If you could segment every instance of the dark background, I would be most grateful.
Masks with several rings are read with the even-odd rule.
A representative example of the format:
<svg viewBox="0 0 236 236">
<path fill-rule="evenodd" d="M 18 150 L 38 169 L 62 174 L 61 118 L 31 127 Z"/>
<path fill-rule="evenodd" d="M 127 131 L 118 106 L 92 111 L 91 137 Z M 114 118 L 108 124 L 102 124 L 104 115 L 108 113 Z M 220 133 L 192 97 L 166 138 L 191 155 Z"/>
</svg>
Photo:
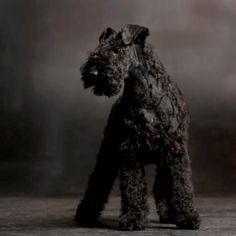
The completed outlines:
<svg viewBox="0 0 236 236">
<path fill-rule="evenodd" d="M 0 172 L 0 195 L 70 194 L 81 194 L 87 183 L 88 175 L 92 171 L 106 121 L 112 104 L 117 98 L 96 97 L 91 93 L 83 89 L 78 68 L 88 55 L 88 51 L 94 49 L 98 42 L 98 37 L 105 27 L 110 26 L 118 29 L 125 23 L 141 24 L 149 27 L 151 32 L 148 41 L 152 43 L 173 79 L 178 83 L 188 101 L 191 116 L 190 137 L 190 149 L 195 187 L 197 195 L 230 194 L 236 193 L 236 122 L 236 63 L 236 2 L 232 0 L 146 0 L 108 0 L 56 0 L 0 0 Z M 152 173 L 153 169 L 147 168 L 148 172 Z M 154 180 L 149 176 L 149 184 Z"/>
</svg>

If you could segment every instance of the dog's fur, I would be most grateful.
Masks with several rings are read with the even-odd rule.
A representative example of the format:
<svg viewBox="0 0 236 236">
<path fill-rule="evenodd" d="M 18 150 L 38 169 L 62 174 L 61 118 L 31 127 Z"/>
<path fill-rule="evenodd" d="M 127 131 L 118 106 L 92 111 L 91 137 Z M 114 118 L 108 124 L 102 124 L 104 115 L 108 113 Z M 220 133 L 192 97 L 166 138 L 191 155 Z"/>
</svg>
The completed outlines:
<svg viewBox="0 0 236 236">
<path fill-rule="evenodd" d="M 85 88 L 91 88 L 96 95 L 114 96 L 118 94 L 124 86 L 123 93 L 113 107 L 104 134 L 104 138 L 98 155 L 95 169 L 90 178 L 87 190 L 84 198 L 78 206 L 75 218 L 78 223 L 86 225 L 92 225 L 96 223 L 107 200 L 114 181 L 119 175 L 122 202 L 119 226 L 120 230 L 140 230 L 145 228 L 148 211 L 147 200 L 147 186 L 145 180 L 145 164 L 156 164 L 157 168 L 153 193 L 161 223 L 171 223 L 176 224 L 178 228 L 191 229 L 199 229 L 200 217 L 193 205 L 193 189 L 191 177 L 191 170 L 187 144 L 187 131 L 189 119 L 185 101 L 181 92 L 177 86 L 170 78 L 161 62 L 154 57 L 151 47 L 144 42 L 149 34 L 149 29 L 136 25 L 126 25 L 118 32 L 108 27 L 101 35 L 98 47 L 92 52 L 87 61 L 81 68 L 82 78 Z"/>
</svg>

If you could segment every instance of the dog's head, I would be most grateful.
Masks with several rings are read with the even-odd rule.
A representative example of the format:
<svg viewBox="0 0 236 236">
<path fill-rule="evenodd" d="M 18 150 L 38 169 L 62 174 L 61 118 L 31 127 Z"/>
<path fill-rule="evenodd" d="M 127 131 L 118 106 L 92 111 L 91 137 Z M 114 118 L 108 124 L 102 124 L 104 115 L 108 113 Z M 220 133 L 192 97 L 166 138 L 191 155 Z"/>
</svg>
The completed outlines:
<svg viewBox="0 0 236 236">
<path fill-rule="evenodd" d="M 91 87 L 96 95 L 105 95 L 109 97 L 118 94 L 123 86 L 124 80 L 128 75 L 128 73 L 130 66 L 140 63 L 137 53 L 137 49 L 144 47 L 146 37 L 149 35 L 149 30 L 144 27 L 136 25 L 126 25 L 118 32 L 111 28 L 108 28 L 103 31 L 99 38 L 99 44 L 95 50 L 91 53 L 87 61 L 81 68 L 82 79 L 84 83 L 84 87 L 87 88 Z"/>
</svg>

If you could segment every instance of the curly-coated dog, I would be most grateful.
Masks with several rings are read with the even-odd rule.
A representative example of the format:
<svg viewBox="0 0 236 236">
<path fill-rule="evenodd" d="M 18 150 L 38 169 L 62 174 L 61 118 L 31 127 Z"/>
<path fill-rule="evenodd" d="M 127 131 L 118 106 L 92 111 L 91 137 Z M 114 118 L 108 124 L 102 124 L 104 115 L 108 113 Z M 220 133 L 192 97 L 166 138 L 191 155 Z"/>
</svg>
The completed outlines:
<svg viewBox="0 0 236 236">
<path fill-rule="evenodd" d="M 191 169 L 187 146 L 188 136 L 187 131 L 189 119 L 185 101 L 181 92 L 177 86 L 170 78 L 160 60 L 154 57 L 152 49 L 145 41 L 150 31 L 145 27 L 134 25 L 126 25 L 118 32 L 108 27 L 101 35 L 97 48 L 91 53 L 87 61 L 81 68 L 82 79 L 85 88 L 92 88 L 95 95 L 115 96 L 123 89 L 123 93 L 113 106 L 104 134 L 95 169 L 90 178 L 85 196 L 77 208 L 75 218 L 78 223 L 84 225 L 95 225 L 106 203 L 113 184 L 118 175 L 120 179 L 121 203 L 121 212 L 119 223 L 119 230 L 139 230 L 144 229 L 147 222 L 148 207 L 147 202 L 147 185 L 145 181 L 145 164 L 155 164 L 157 167 L 153 193 L 161 223 L 171 223 L 176 224 L 177 228 L 186 229 L 198 229 L 200 224 L 200 217 L 193 205 L 193 187 L 191 177 Z"/>
</svg>

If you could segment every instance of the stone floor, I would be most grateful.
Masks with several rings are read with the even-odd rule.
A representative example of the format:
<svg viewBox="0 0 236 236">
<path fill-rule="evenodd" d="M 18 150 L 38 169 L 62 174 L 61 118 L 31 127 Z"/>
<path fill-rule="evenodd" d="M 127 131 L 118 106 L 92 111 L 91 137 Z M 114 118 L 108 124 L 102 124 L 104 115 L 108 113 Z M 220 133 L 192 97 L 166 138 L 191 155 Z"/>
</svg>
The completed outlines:
<svg viewBox="0 0 236 236">
<path fill-rule="evenodd" d="M 73 220 L 74 211 L 78 201 L 74 198 L 20 198 L 12 197 L 10 198 L 0 198 L 0 236 L 12 236 L 17 235 L 21 236 L 28 235 L 32 236 L 36 235 L 49 236 L 59 236 L 94 235 L 92 236 L 100 235 L 123 236 L 121 235 L 150 236 L 152 235 L 161 236 L 236 236 L 236 197 L 226 198 L 200 198 L 196 199 L 196 205 L 201 215 L 202 219 L 201 229 L 196 231 L 184 230 L 177 230 L 174 225 L 164 225 L 158 223 L 158 218 L 155 213 L 154 204 L 150 198 L 150 205 L 151 211 L 149 217 L 150 222 L 148 227 L 144 231 L 126 232 L 122 232 L 117 230 L 119 210 L 119 198 L 111 198 L 101 219 L 101 222 L 104 226 L 100 228 L 88 228 L 78 227 Z"/>
</svg>

